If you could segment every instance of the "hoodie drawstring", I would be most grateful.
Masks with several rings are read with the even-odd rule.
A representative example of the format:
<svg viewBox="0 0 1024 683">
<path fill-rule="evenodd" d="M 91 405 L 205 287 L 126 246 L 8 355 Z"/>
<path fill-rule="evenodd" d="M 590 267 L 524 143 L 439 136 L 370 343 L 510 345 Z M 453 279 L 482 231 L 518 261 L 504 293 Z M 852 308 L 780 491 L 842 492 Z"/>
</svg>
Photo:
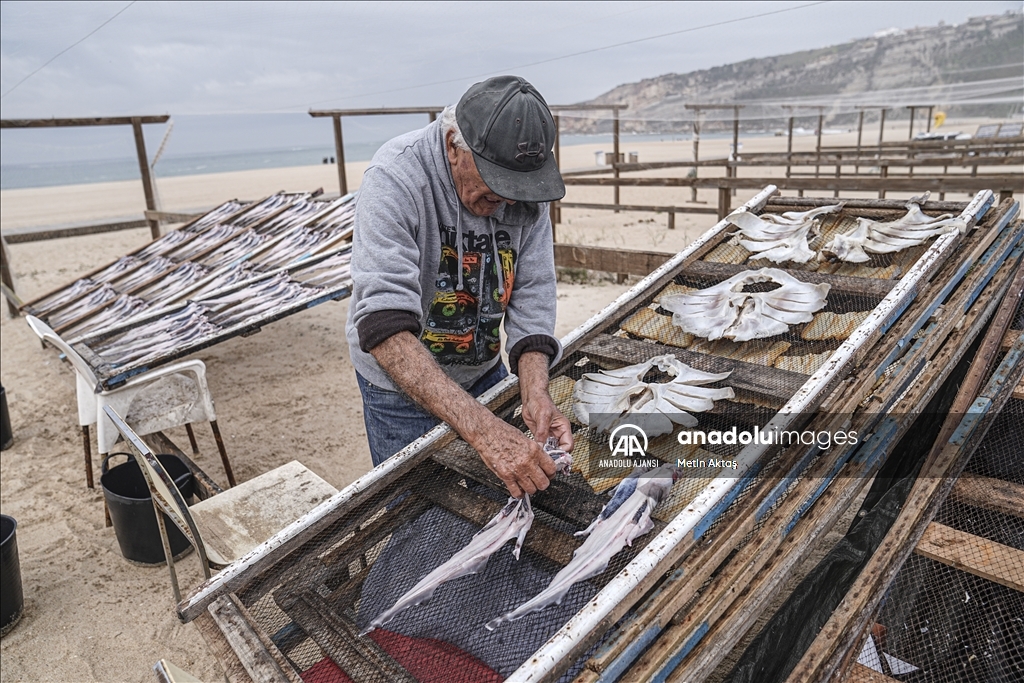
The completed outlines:
<svg viewBox="0 0 1024 683">
<path fill-rule="evenodd" d="M 499 299 L 503 299 L 505 294 L 504 281 L 504 270 L 501 261 L 497 239 L 497 231 L 496 220 L 490 216 L 491 237 L 493 254 L 497 278 Z"/>
<path fill-rule="evenodd" d="M 461 225 L 461 201 L 456 197 L 457 223 L 457 233 L 456 237 L 457 245 L 457 269 L 458 270 L 456 291 L 462 291 L 464 287 L 463 282 L 463 260 L 464 256 L 463 249 L 463 241 Z"/>
</svg>

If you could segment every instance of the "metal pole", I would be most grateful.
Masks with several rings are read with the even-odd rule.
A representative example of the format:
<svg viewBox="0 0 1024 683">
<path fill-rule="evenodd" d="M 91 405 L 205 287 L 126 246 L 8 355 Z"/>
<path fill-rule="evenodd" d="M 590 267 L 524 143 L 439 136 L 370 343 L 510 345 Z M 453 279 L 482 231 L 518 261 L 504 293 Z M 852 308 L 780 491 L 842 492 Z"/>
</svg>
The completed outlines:
<svg viewBox="0 0 1024 683">
<path fill-rule="evenodd" d="M 132 124 L 137 154 L 142 180 L 147 210 L 156 211 L 155 196 L 148 158 L 146 151 L 142 125 L 140 117 L 132 117 Z M 152 239 L 160 238 L 160 222 L 153 219 L 147 219 L 151 232 Z"/>
<path fill-rule="evenodd" d="M 345 167 L 341 117 L 338 113 L 332 116 L 334 132 L 339 181 L 339 190 L 341 196 L 347 195 L 348 191 Z"/>
<path fill-rule="evenodd" d="M 618 108 L 613 108 L 613 154 L 614 164 L 613 166 L 614 176 L 617 180 L 620 176 L 619 164 L 620 146 L 620 125 Z M 620 188 L 618 184 L 614 185 L 614 205 L 620 205 Z M 617 209 L 614 213 L 618 213 Z"/>
</svg>

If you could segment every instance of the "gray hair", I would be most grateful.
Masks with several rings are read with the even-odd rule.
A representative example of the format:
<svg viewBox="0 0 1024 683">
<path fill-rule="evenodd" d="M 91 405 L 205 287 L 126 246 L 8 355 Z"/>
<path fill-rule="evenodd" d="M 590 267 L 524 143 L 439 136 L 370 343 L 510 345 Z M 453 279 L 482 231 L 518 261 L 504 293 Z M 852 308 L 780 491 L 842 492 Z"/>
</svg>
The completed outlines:
<svg viewBox="0 0 1024 683">
<path fill-rule="evenodd" d="M 466 151 L 471 151 L 463 136 L 458 124 L 456 114 L 456 105 L 449 105 L 441 112 L 440 121 L 443 139 L 447 139 L 447 135 L 449 131 L 453 132 L 452 141 L 456 148 Z"/>
</svg>

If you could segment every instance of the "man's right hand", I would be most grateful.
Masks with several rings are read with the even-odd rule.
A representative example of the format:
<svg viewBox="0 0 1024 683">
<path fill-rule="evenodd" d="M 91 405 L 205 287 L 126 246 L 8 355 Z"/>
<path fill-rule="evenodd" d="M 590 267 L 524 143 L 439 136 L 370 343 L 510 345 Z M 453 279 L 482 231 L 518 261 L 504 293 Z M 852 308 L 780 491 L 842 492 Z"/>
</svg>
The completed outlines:
<svg viewBox="0 0 1024 683">
<path fill-rule="evenodd" d="M 477 451 L 488 468 L 502 480 L 513 497 L 520 498 L 524 493 L 533 495 L 537 491 L 546 489 L 556 472 L 556 467 L 552 458 L 543 449 L 540 444 L 529 438 L 522 432 L 491 414 L 492 419 L 483 432 L 470 443 Z"/>
</svg>

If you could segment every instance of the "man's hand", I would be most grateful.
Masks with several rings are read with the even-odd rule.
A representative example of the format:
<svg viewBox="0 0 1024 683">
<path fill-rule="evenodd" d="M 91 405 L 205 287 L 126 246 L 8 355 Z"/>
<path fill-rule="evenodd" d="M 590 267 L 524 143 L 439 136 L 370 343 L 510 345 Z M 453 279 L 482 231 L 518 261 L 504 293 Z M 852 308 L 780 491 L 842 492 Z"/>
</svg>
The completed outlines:
<svg viewBox="0 0 1024 683">
<path fill-rule="evenodd" d="M 522 417 L 534 435 L 535 440 L 540 443 L 545 443 L 548 437 L 557 437 L 561 449 L 571 453 L 573 446 L 573 437 L 569 420 L 557 409 L 548 392 L 548 355 L 538 352 L 526 352 L 519 359 L 520 394 L 522 401 Z"/>
<path fill-rule="evenodd" d="M 546 489 L 556 470 L 553 460 L 538 443 L 497 417 L 447 376 L 419 341 L 409 332 L 399 332 L 372 349 L 371 353 L 396 384 L 412 399 L 449 425 L 480 454 L 483 461 L 503 482 L 515 498 Z M 531 388 L 523 393 L 523 417 L 537 438 L 543 441 L 548 433 L 559 436 L 561 446 L 567 451 L 571 448 L 572 438 L 568 420 L 558 412 L 547 393 L 547 356 L 539 353 L 526 353 L 523 358 L 535 356 L 527 361 L 527 375 L 531 380 Z M 542 393 L 536 390 L 541 385 L 538 367 L 543 370 Z M 520 360 L 520 377 L 522 382 L 524 365 Z M 537 425 L 545 425 L 542 438 Z"/>
</svg>

